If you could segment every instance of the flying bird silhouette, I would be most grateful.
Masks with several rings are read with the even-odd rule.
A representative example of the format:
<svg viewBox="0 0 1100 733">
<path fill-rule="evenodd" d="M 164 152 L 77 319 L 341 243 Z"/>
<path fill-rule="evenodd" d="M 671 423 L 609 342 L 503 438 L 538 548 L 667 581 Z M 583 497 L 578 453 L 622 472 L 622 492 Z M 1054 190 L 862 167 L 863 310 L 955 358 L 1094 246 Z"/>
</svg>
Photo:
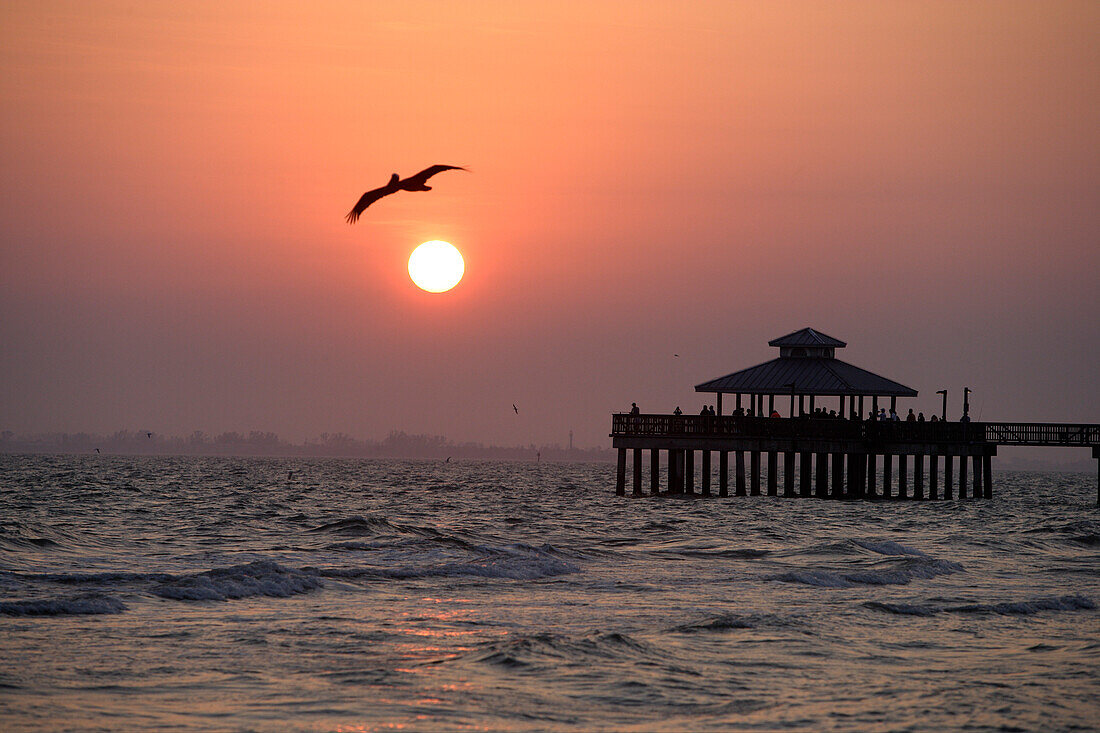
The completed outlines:
<svg viewBox="0 0 1100 733">
<path fill-rule="evenodd" d="M 347 214 L 346 219 L 349 224 L 355 223 L 364 210 L 373 203 L 383 197 L 403 190 L 412 192 L 432 190 L 426 184 L 427 180 L 438 173 L 449 170 L 467 170 L 463 167 L 438 164 L 425 169 L 414 175 L 401 179 L 397 173 L 392 174 L 389 181 L 385 186 L 368 191 L 363 194 L 351 211 Z"/>
<path fill-rule="evenodd" d="M 518 416 L 518 408 L 513 402 L 513 409 Z"/>
</svg>

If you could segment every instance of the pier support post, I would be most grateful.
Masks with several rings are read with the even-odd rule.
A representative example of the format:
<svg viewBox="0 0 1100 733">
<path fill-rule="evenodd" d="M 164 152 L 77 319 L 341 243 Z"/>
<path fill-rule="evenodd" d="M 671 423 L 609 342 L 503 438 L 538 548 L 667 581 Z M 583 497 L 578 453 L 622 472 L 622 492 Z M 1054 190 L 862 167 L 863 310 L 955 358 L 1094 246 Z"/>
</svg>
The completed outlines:
<svg viewBox="0 0 1100 733">
<path fill-rule="evenodd" d="M 719 497 L 728 497 L 728 451 L 719 451 Z"/>
<path fill-rule="evenodd" d="M 892 498 L 893 460 L 893 456 L 890 454 L 883 454 L 883 467 L 882 490 L 882 497 L 887 499 Z"/>
<path fill-rule="evenodd" d="M 795 496 L 794 486 L 795 472 L 795 454 L 791 451 L 784 452 L 784 487 L 783 496 L 788 497 Z"/>
<path fill-rule="evenodd" d="M 982 457 L 976 454 L 972 456 L 973 472 L 973 498 L 978 499 L 983 498 L 982 481 Z"/>
<path fill-rule="evenodd" d="M 754 496 L 759 496 L 761 492 L 760 479 L 760 474 L 761 460 L 760 451 L 754 450 L 750 452 L 750 493 Z"/>
<path fill-rule="evenodd" d="M 675 493 L 675 484 L 676 480 L 675 475 L 675 458 L 674 451 L 670 449 L 665 451 L 667 492 L 670 494 Z"/>
<path fill-rule="evenodd" d="M 914 454 L 914 490 L 913 494 L 915 499 L 920 500 L 924 499 L 924 454 Z"/>
<path fill-rule="evenodd" d="M 739 450 L 735 452 L 735 491 L 737 496 L 746 496 L 745 460 L 745 456 L 744 451 Z"/>
<path fill-rule="evenodd" d="M 1093 452 L 1093 456 L 1097 461 L 1097 505 L 1100 506 L 1100 446 L 1094 446 L 1092 452 Z"/>
<path fill-rule="evenodd" d="M 815 480 L 816 498 L 828 498 L 829 494 L 828 483 L 828 462 L 829 458 L 827 453 L 820 452 L 815 454 L 815 463 L 816 473 Z"/>
<path fill-rule="evenodd" d="M 939 456 L 937 452 L 932 452 L 929 457 L 929 489 L 930 499 L 934 500 L 938 499 L 938 472 Z"/>
<path fill-rule="evenodd" d="M 860 464 L 865 465 L 865 461 L 861 455 L 854 453 L 849 453 L 846 458 L 847 464 L 846 496 L 849 498 L 862 498 L 863 490 L 860 484 Z"/>
<path fill-rule="evenodd" d="M 703 450 L 701 453 L 702 462 L 701 469 L 701 492 L 703 496 L 711 496 L 711 450 Z"/>
<path fill-rule="evenodd" d="M 993 495 L 993 457 L 986 453 L 986 455 L 981 457 L 981 477 L 982 489 L 986 489 L 986 499 L 992 499 Z"/>
<path fill-rule="evenodd" d="M 778 496 L 778 456 L 776 451 L 772 450 L 767 453 L 768 468 L 767 489 L 768 496 Z"/>
<path fill-rule="evenodd" d="M 807 497 L 811 496 L 812 459 L 812 454 L 808 452 L 802 452 L 799 456 L 799 492 L 802 497 Z"/>
<path fill-rule="evenodd" d="M 967 499 L 967 455 L 964 454 L 959 456 L 959 473 L 958 496 L 959 499 Z"/>
<path fill-rule="evenodd" d="M 831 498 L 838 499 L 843 497 L 844 493 L 844 488 L 843 484 L 844 478 L 844 454 L 834 452 L 832 455 L 832 485 Z"/>
<path fill-rule="evenodd" d="M 867 464 L 866 473 L 867 475 L 865 496 L 872 499 L 877 498 L 877 491 L 876 487 L 877 477 L 877 456 L 874 452 L 867 454 Z"/>
<path fill-rule="evenodd" d="M 954 456 L 950 454 L 944 455 L 944 500 L 951 500 L 953 497 L 953 474 Z"/>
<path fill-rule="evenodd" d="M 684 484 L 684 491 L 688 494 L 695 494 L 694 477 L 694 450 L 683 450 L 684 462 L 684 473 L 685 477 Z"/>
<path fill-rule="evenodd" d="M 902 453 L 898 455 L 898 499 L 908 499 L 908 478 L 907 474 L 908 458 L 908 454 Z"/>
<path fill-rule="evenodd" d="M 650 481 L 651 494 L 655 495 L 659 494 L 660 486 L 660 453 L 659 449 L 651 449 L 650 453 L 651 483 Z"/>
<path fill-rule="evenodd" d="M 620 496 L 625 496 L 625 479 L 626 457 L 626 448 L 619 448 L 617 454 L 616 492 Z"/>
<path fill-rule="evenodd" d="M 632 494 L 637 495 L 642 494 L 642 449 L 636 447 L 633 451 L 633 471 Z"/>
</svg>

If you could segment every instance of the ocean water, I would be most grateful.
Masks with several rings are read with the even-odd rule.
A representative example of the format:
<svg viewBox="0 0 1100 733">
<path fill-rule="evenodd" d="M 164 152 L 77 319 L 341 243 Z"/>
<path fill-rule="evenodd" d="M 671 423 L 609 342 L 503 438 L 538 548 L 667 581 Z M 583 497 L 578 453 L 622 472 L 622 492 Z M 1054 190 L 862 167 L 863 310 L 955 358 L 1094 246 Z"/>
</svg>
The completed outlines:
<svg viewBox="0 0 1100 733">
<path fill-rule="evenodd" d="M 0 728 L 7 730 L 245 730 L 270 731 L 512 730 L 1096 730 L 1100 723 L 1100 526 L 1094 476 L 995 472 L 994 500 L 864 503 L 785 498 L 615 497 L 613 465 L 80 456 L 0 456 Z"/>
</svg>

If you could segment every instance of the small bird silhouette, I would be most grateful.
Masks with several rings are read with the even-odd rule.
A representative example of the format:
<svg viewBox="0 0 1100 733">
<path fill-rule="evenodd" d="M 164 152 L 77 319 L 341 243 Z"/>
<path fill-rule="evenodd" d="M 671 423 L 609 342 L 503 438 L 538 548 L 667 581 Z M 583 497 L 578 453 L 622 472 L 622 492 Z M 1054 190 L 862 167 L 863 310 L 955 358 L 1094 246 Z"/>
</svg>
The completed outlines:
<svg viewBox="0 0 1100 733">
<path fill-rule="evenodd" d="M 151 438 L 153 434 L 151 433 L 153 432 L 146 432 L 147 438 Z"/>
<path fill-rule="evenodd" d="M 94 450 L 96 454 L 100 454 L 100 452 L 101 452 L 99 448 L 94 448 Z"/>
<path fill-rule="evenodd" d="M 425 169 L 420 172 L 402 180 L 396 172 L 392 174 L 389 181 L 385 186 L 365 192 L 353 208 L 347 215 L 346 219 L 349 224 L 355 223 L 364 210 L 374 202 L 387 195 L 401 191 L 428 191 L 432 188 L 426 185 L 427 180 L 438 173 L 448 170 L 467 170 L 463 167 L 438 164 Z"/>
<path fill-rule="evenodd" d="M 518 416 L 518 408 L 513 402 L 513 409 Z"/>
</svg>

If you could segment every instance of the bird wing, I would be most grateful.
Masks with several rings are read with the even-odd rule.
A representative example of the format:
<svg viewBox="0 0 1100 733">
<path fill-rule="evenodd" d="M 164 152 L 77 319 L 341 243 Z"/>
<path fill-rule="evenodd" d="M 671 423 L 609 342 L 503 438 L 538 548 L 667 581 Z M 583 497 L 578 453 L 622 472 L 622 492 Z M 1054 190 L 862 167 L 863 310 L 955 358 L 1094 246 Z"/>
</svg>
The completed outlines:
<svg viewBox="0 0 1100 733">
<path fill-rule="evenodd" d="M 346 215 L 346 219 L 349 224 L 355 223 L 363 211 L 374 202 L 383 197 L 396 191 L 396 187 L 387 185 L 382 187 L 365 192 L 358 201 L 350 212 Z"/>
<path fill-rule="evenodd" d="M 423 170 L 418 173 L 408 177 L 401 182 L 406 183 L 414 183 L 418 185 L 423 185 L 431 177 L 441 172 L 448 170 L 461 170 L 465 171 L 466 169 L 462 167 L 456 166 L 437 164 Z"/>
</svg>

